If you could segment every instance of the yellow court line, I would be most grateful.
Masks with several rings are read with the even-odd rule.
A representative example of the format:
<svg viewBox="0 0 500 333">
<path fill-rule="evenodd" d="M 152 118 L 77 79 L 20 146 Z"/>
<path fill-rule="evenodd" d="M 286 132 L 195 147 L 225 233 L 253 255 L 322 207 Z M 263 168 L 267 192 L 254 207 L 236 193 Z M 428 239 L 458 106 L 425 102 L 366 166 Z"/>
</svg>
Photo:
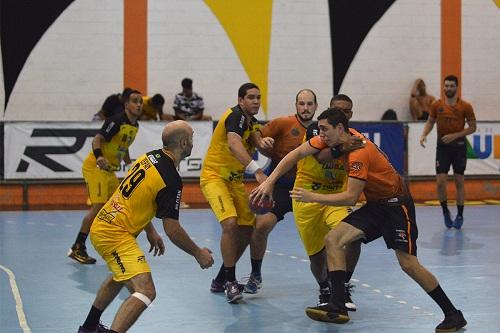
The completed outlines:
<svg viewBox="0 0 500 333">
<path fill-rule="evenodd" d="M 9 282 L 11 287 L 12 293 L 16 303 L 16 310 L 20 326 L 24 333 L 31 333 L 31 329 L 29 328 L 23 308 L 23 304 L 20 295 L 19 290 L 17 286 L 15 276 L 13 272 L 9 269 L 2 265 L 0 265 L 0 269 L 5 271 L 9 277 Z"/>
</svg>

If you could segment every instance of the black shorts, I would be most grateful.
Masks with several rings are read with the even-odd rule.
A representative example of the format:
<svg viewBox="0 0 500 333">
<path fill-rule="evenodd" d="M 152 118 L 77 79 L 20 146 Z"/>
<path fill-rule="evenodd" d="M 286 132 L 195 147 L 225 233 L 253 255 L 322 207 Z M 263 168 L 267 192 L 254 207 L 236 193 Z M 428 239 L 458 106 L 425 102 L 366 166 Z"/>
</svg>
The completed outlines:
<svg viewBox="0 0 500 333">
<path fill-rule="evenodd" d="M 292 212 L 292 202 L 289 191 L 293 188 L 293 185 L 286 185 L 277 183 L 274 187 L 273 194 L 274 206 L 270 212 L 274 214 L 277 218 L 277 221 L 280 221 L 284 219 L 284 215 L 288 212 Z"/>
<path fill-rule="evenodd" d="M 417 248 L 416 241 L 418 237 L 418 231 L 415 214 L 415 207 L 412 199 L 409 199 L 404 203 L 396 205 L 391 205 L 384 203 L 377 203 L 369 202 L 346 217 L 343 221 L 363 231 L 365 236 L 362 243 L 368 243 L 382 236 L 384 239 L 388 249 L 397 249 L 416 256 L 417 254 Z"/>
<path fill-rule="evenodd" d="M 467 156 L 467 150 L 466 145 L 454 146 L 438 144 L 436 150 L 436 174 L 448 174 L 451 165 L 453 169 L 454 174 L 458 174 L 463 175 L 466 168 Z"/>
</svg>

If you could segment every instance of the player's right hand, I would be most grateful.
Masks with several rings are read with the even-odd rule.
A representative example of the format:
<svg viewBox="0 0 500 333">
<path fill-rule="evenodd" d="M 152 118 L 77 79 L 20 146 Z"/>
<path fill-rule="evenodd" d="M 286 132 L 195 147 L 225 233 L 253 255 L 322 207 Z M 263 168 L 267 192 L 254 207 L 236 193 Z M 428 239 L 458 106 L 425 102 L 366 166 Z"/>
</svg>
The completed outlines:
<svg viewBox="0 0 500 333">
<path fill-rule="evenodd" d="M 102 156 L 99 156 L 96 161 L 96 163 L 98 167 L 99 168 L 106 171 L 110 171 L 110 167 L 108 162 L 106 158 Z"/>
<path fill-rule="evenodd" d="M 252 190 L 250 196 L 250 201 L 254 204 L 261 204 L 266 200 L 273 200 L 272 196 L 274 184 L 273 184 L 268 180 L 269 178 L 266 179 L 266 180 L 262 182 L 259 186 Z"/>
<path fill-rule="evenodd" d="M 214 263 L 214 261 L 211 250 L 205 247 L 206 248 L 201 248 L 197 255 L 195 257 L 201 268 L 204 269 L 211 267 Z"/>
<path fill-rule="evenodd" d="M 422 136 L 420 139 L 420 145 L 425 148 L 426 136 Z"/>
</svg>

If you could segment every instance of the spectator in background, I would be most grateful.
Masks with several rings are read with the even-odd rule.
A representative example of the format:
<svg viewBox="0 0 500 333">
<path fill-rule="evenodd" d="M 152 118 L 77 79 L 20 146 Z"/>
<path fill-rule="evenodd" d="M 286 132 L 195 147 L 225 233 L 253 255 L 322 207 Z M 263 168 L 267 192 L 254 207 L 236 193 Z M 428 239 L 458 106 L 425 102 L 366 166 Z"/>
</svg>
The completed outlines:
<svg viewBox="0 0 500 333">
<path fill-rule="evenodd" d="M 174 119 L 173 115 L 163 114 L 163 107 L 165 103 L 164 97 L 160 94 L 156 94 L 151 97 L 147 96 L 143 96 L 143 112 L 141 116 L 140 120 L 152 120 L 156 121 L 158 120 L 173 121 Z"/>
<path fill-rule="evenodd" d="M 397 117 L 397 113 L 392 109 L 387 109 L 383 114 L 381 118 L 381 120 L 398 120 Z"/>
<path fill-rule="evenodd" d="M 105 120 L 119 113 L 124 111 L 124 96 L 128 96 L 133 89 L 126 87 L 121 93 L 113 94 L 107 97 L 102 106 L 100 110 L 94 115 L 92 121 L 98 121 Z"/>
<path fill-rule="evenodd" d="M 204 104 L 202 96 L 193 91 L 193 82 L 191 78 L 186 78 L 181 81 L 182 88 L 182 92 L 177 94 L 174 101 L 173 108 L 175 112 L 175 119 L 180 120 L 204 120 L 211 121 L 212 117 L 208 115 L 203 115 L 204 108 Z"/>
<path fill-rule="evenodd" d="M 430 110 L 431 105 L 435 101 L 435 97 L 427 94 L 425 82 L 420 78 L 415 81 L 411 91 L 411 96 L 409 104 L 412 120 L 427 120 Z"/>
</svg>

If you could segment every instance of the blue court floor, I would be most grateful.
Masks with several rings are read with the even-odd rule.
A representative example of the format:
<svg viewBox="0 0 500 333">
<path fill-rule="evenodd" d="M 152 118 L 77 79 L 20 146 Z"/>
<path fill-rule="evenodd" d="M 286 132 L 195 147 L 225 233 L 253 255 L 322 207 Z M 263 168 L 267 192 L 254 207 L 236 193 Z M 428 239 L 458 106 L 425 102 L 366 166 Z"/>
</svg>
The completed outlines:
<svg viewBox="0 0 500 333">
<path fill-rule="evenodd" d="M 217 262 L 210 270 L 201 270 L 194 259 L 176 248 L 166 237 L 167 253 L 161 257 L 148 256 L 157 290 L 157 298 L 129 332 L 239 332 L 382 332 L 386 333 L 415 332 L 434 332 L 434 328 L 442 319 L 441 311 L 418 285 L 399 269 L 394 255 L 381 240 L 363 246 L 360 261 L 353 278 L 356 286 L 353 298 L 359 310 L 351 315 L 351 321 L 344 325 L 315 322 L 304 315 L 304 308 L 316 303 L 318 288 L 309 270 L 309 263 L 296 233 L 292 217 L 289 213 L 271 234 L 263 269 L 264 286 L 257 295 L 246 295 L 242 303 L 235 305 L 226 303 L 224 295 L 209 293 L 209 286 L 221 263 L 219 244 L 220 227 L 209 210 L 181 210 L 181 223 L 199 245 L 212 248 Z M 100 257 L 96 265 L 83 266 L 65 256 L 78 231 L 84 211 L 34 211 L 30 212 L 0 212 L 0 333 L 33 332 L 75 332 L 86 316 L 98 288 L 107 275 L 107 269 Z M 465 206 L 465 223 L 462 230 L 446 229 L 443 224 L 440 207 L 416 207 L 419 230 L 418 254 L 421 262 L 437 276 L 442 286 L 457 307 L 461 309 L 469 323 L 464 331 L 474 333 L 500 332 L 500 206 Z M 103 315 L 103 323 L 110 324 L 116 310 L 127 294 L 124 290 Z M 241 278 L 250 272 L 248 250 L 237 265 L 237 276 Z M 148 243 L 141 234 L 140 241 L 145 249 Z M 89 253 L 93 256 L 97 255 L 88 241 Z M 161 225 L 157 220 L 157 229 L 163 233 Z"/>
</svg>

